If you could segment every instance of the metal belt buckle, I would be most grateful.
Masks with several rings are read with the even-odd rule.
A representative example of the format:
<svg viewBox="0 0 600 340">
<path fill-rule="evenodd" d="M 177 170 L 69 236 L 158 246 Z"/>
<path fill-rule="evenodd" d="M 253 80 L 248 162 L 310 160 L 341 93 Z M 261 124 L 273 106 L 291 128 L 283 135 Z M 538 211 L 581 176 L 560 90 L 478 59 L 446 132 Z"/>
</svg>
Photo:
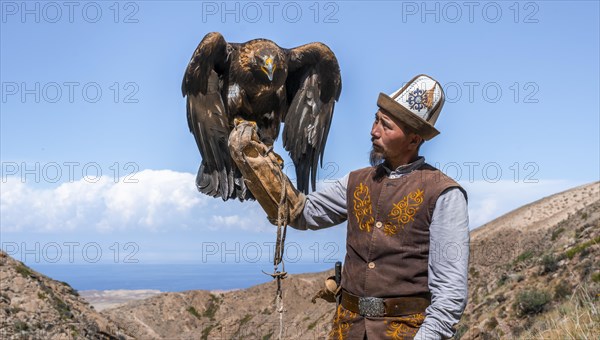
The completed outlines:
<svg viewBox="0 0 600 340">
<path fill-rule="evenodd" d="M 372 297 L 359 297 L 359 313 L 361 316 L 372 317 L 383 317 L 385 313 L 385 309 L 384 302 L 382 298 Z"/>
</svg>

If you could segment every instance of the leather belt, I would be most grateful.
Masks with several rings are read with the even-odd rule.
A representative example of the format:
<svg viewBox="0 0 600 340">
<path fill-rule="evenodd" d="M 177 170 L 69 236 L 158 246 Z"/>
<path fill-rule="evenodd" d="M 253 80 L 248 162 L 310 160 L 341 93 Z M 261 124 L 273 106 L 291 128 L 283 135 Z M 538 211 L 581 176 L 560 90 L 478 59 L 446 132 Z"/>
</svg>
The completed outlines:
<svg viewBox="0 0 600 340">
<path fill-rule="evenodd" d="M 346 309 L 356 313 L 362 316 L 371 317 L 398 316 L 404 316 L 419 313 L 424 313 L 426 308 L 431 304 L 430 295 L 424 296 L 415 296 L 391 298 L 361 297 L 352 294 L 342 289 L 341 300 L 341 305 Z"/>
</svg>

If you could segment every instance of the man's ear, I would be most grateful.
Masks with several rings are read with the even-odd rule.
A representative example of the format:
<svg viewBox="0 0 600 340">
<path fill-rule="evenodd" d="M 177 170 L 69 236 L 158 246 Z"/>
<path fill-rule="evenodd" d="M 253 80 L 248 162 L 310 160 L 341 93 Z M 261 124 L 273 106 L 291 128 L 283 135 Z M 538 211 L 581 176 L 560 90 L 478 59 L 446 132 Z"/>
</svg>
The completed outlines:
<svg viewBox="0 0 600 340">
<path fill-rule="evenodd" d="M 410 145 L 415 147 L 418 148 L 418 147 L 421 143 L 423 139 L 421 136 L 415 133 L 413 133 L 411 134 Z"/>
</svg>

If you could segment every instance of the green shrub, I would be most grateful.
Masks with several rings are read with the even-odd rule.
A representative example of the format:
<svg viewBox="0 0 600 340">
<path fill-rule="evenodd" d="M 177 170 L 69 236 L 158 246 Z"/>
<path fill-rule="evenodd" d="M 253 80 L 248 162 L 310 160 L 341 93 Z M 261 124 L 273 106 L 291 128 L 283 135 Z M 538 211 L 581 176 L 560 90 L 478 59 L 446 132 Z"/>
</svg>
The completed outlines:
<svg viewBox="0 0 600 340">
<path fill-rule="evenodd" d="M 555 241 L 561 233 L 565 231 L 564 227 L 560 227 L 556 229 L 552 232 L 551 239 L 553 241 Z"/>
<path fill-rule="evenodd" d="M 29 328 L 28 324 L 20 320 L 17 320 L 14 324 L 14 328 L 16 332 L 23 332 L 29 330 Z"/>
<path fill-rule="evenodd" d="M 211 330 L 216 326 L 211 324 L 203 328 L 201 334 L 201 339 L 204 340 L 208 340 L 208 337 L 211 331 Z"/>
<path fill-rule="evenodd" d="M 69 319 L 73 318 L 73 313 L 72 313 L 69 305 L 67 304 L 61 299 L 55 296 L 52 296 L 52 303 L 53 307 L 57 310 L 63 319 Z"/>
<path fill-rule="evenodd" d="M 455 336 L 454 334 L 454 339 L 456 340 L 460 340 L 463 335 L 468 331 L 469 327 L 465 325 L 460 325 L 456 331 Z"/>
<path fill-rule="evenodd" d="M 564 281 L 560 281 L 554 288 L 554 298 L 557 300 L 563 299 L 565 297 L 571 294 L 571 289 L 569 285 Z"/>
<path fill-rule="evenodd" d="M 525 251 L 518 256 L 514 262 L 514 264 L 524 261 L 525 261 L 533 257 L 534 256 L 534 252 L 532 250 L 528 250 L 526 251 Z"/>
<path fill-rule="evenodd" d="M 18 264 L 15 268 L 15 269 L 21 276 L 25 277 L 34 276 L 33 272 L 23 264 Z"/>
<path fill-rule="evenodd" d="M 79 293 L 66 282 L 61 281 L 57 281 L 60 283 L 65 286 L 68 290 L 68 293 L 75 296 L 79 296 Z"/>
<path fill-rule="evenodd" d="M 583 251 L 593 244 L 595 244 L 600 243 L 600 236 L 586 242 L 579 244 L 569 249 L 565 252 L 565 255 L 570 259 L 572 259 L 576 254 L 581 252 Z"/>
<path fill-rule="evenodd" d="M 474 278 L 478 277 L 479 276 L 479 272 L 473 267 L 472 266 L 469 270 L 469 274 Z"/>
<path fill-rule="evenodd" d="M 205 311 L 203 312 L 202 316 L 207 317 L 212 320 L 214 320 L 214 317 L 216 313 L 219 309 L 221 301 L 218 297 L 212 294 L 211 293 L 209 302 L 207 307 Z"/>
<path fill-rule="evenodd" d="M 499 285 L 497 286 L 501 286 L 503 285 L 508 281 L 509 277 L 506 273 L 503 273 L 499 279 L 497 284 Z"/>
<path fill-rule="evenodd" d="M 485 324 L 485 328 L 490 331 L 494 329 L 498 326 L 498 322 L 497 320 L 493 315 L 491 318 L 487 320 Z"/>
<path fill-rule="evenodd" d="M 186 311 L 187 311 L 194 316 L 199 319 L 201 319 L 201 316 L 193 306 L 191 306 L 186 309 Z"/>
<path fill-rule="evenodd" d="M 252 315 L 250 314 L 246 314 L 240 321 L 240 325 L 244 325 L 245 324 L 251 319 L 252 319 Z"/>
<path fill-rule="evenodd" d="M 591 278 L 593 282 L 600 282 L 600 272 L 595 272 L 597 273 L 592 274 Z"/>
<path fill-rule="evenodd" d="M 544 290 L 540 291 L 533 289 L 519 292 L 516 298 L 515 304 L 515 308 L 519 316 L 523 316 L 536 314 L 541 312 L 546 304 L 550 301 L 550 294 Z"/>
<path fill-rule="evenodd" d="M 557 259 L 551 254 L 543 256 L 541 263 L 542 262 L 543 269 L 542 274 L 550 273 L 556 271 L 558 268 Z"/>
</svg>

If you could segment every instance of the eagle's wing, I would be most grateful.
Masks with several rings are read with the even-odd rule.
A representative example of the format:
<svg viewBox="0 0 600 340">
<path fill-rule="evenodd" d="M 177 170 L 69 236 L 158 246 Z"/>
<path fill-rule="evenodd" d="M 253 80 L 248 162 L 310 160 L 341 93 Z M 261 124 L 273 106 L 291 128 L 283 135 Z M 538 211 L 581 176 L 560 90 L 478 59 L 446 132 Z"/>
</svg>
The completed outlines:
<svg viewBox="0 0 600 340">
<path fill-rule="evenodd" d="M 187 118 L 190 131 L 194 136 L 202 157 L 202 161 L 196 179 L 196 184 L 199 191 L 214 197 L 220 197 L 224 200 L 237 197 L 246 198 L 245 187 L 242 181 L 235 175 L 238 171 L 230 156 L 228 148 L 228 139 L 231 129 L 226 107 L 227 99 L 223 97 L 223 79 L 227 79 L 229 64 L 229 57 L 232 51 L 232 46 L 226 43 L 221 34 L 214 32 L 206 35 L 198 45 L 186 69 L 182 83 L 182 94 L 187 97 Z"/>
<path fill-rule="evenodd" d="M 316 188 L 316 171 L 320 160 L 322 164 L 323 153 L 332 118 L 335 102 L 339 97 L 341 90 L 341 78 L 339 65 L 333 52 L 325 45 L 321 43 L 311 43 L 288 50 L 288 75 L 286 86 L 289 107 L 284 117 L 283 144 L 285 148 L 289 152 L 296 169 L 297 183 L 298 189 L 307 193 L 309 188 L 309 179 L 313 192 Z"/>
</svg>

